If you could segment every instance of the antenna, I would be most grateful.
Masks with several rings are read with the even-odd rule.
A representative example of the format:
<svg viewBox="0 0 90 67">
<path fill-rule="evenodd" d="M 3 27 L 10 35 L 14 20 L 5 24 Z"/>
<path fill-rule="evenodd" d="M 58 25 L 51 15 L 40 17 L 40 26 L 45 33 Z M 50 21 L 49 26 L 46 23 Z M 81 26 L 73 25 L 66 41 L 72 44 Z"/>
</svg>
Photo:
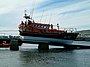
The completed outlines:
<svg viewBox="0 0 90 67">
<path fill-rule="evenodd" d="M 41 22 L 44 12 L 44 11 L 43 9 L 42 15 L 40 21 Z"/>
<path fill-rule="evenodd" d="M 24 13 L 25 11 L 25 17 L 27 14 L 26 13 L 27 11 L 25 9 Z"/>
<path fill-rule="evenodd" d="M 26 13 L 26 9 L 25 12 L 24 10 L 25 14 L 24 18 L 26 19 L 30 19 L 30 15 L 29 17 Z"/>
<path fill-rule="evenodd" d="M 50 15 L 49 23 L 50 25 L 51 20 L 52 12 Z"/>
<path fill-rule="evenodd" d="M 30 13 L 31 19 L 32 19 L 34 11 L 36 0 L 34 0 L 34 2 L 32 4 L 33 8 L 32 6 Z"/>
<path fill-rule="evenodd" d="M 32 10 L 30 12 L 31 20 L 33 16 L 34 9 L 33 7 Z"/>
</svg>

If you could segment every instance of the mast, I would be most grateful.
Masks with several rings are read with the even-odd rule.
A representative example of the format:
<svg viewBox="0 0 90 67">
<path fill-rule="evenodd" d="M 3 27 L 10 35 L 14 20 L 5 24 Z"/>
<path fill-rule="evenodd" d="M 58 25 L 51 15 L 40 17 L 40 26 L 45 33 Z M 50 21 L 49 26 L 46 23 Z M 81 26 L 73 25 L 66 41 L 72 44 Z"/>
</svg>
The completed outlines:
<svg viewBox="0 0 90 67">
<path fill-rule="evenodd" d="M 50 25 L 52 14 L 52 12 L 50 15 L 49 23 Z"/>
<path fill-rule="evenodd" d="M 24 14 L 25 12 L 25 16 L 27 16 L 26 11 L 25 9 Z"/>
<path fill-rule="evenodd" d="M 30 19 L 30 15 L 28 15 L 27 16 L 26 11 L 25 9 L 25 14 L 24 18 L 26 19 Z"/>
<path fill-rule="evenodd" d="M 35 8 L 36 0 L 34 0 L 33 4 L 32 2 L 32 7 L 30 11 L 30 17 L 31 15 L 30 19 L 32 20 L 34 13 Z"/>
<path fill-rule="evenodd" d="M 33 7 L 32 10 L 30 12 L 30 17 L 31 15 L 30 19 L 34 18 L 33 17 L 34 9 Z"/>
</svg>

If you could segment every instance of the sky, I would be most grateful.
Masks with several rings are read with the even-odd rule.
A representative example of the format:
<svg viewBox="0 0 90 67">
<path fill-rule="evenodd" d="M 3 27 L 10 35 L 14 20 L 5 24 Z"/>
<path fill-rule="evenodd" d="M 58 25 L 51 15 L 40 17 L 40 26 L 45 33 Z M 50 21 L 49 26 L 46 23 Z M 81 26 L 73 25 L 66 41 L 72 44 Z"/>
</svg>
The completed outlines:
<svg viewBox="0 0 90 67">
<path fill-rule="evenodd" d="M 77 28 L 77 30 L 85 30 L 90 29 L 90 0 L 0 0 L 0 30 L 18 30 L 18 26 L 22 20 L 26 20 L 23 18 L 24 14 L 24 10 L 27 10 L 27 13 L 33 17 L 34 21 L 39 22 L 45 23 L 49 23 L 55 25 L 58 23 L 61 29 L 62 28 Z M 32 12 L 33 10 L 33 14 L 32 16 Z"/>
</svg>

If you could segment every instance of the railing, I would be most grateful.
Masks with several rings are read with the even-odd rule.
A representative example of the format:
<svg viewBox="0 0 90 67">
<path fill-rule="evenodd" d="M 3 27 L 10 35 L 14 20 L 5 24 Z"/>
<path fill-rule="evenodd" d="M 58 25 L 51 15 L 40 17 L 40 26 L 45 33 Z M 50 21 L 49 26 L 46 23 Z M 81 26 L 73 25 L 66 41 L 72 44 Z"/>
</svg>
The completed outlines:
<svg viewBox="0 0 90 67">
<path fill-rule="evenodd" d="M 60 28 L 60 30 L 63 30 L 67 32 L 76 32 L 77 30 L 77 28 Z"/>
<path fill-rule="evenodd" d="M 77 30 L 77 28 L 60 28 L 58 24 L 57 25 L 53 25 L 54 29 L 61 30 L 63 30 L 67 32 L 76 32 Z"/>
</svg>

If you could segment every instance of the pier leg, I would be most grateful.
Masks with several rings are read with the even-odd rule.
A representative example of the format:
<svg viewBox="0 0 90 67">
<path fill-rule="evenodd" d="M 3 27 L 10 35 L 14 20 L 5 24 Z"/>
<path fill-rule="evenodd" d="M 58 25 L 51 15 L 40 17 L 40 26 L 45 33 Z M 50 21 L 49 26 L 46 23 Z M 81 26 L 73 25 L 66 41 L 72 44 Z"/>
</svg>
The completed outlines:
<svg viewBox="0 0 90 67">
<path fill-rule="evenodd" d="M 49 50 L 49 45 L 45 44 L 39 44 L 38 47 L 39 50 Z"/>
<path fill-rule="evenodd" d="M 64 49 L 78 49 L 80 47 L 73 45 L 68 45 L 64 46 Z"/>
<path fill-rule="evenodd" d="M 22 40 L 19 39 L 18 42 L 18 46 L 21 46 L 22 44 Z"/>
<path fill-rule="evenodd" d="M 19 49 L 18 40 L 11 40 L 10 45 L 10 50 L 14 51 L 18 51 Z"/>
</svg>

